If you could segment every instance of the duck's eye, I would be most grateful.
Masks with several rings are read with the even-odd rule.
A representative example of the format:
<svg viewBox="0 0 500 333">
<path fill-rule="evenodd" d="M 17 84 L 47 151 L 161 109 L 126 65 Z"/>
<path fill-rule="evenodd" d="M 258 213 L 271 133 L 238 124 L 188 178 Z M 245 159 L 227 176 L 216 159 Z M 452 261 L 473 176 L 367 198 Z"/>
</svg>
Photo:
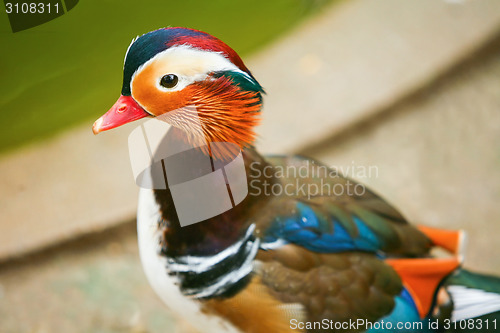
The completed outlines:
<svg viewBox="0 0 500 333">
<path fill-rule="evenodd" d="M 160 85 L 166 88 L 172 88 L 176 86 L 178 82 L 178 78 L 176 75 L 172 74 L 167 74 L 162 77 L 160 81 Z"/>
</svg>

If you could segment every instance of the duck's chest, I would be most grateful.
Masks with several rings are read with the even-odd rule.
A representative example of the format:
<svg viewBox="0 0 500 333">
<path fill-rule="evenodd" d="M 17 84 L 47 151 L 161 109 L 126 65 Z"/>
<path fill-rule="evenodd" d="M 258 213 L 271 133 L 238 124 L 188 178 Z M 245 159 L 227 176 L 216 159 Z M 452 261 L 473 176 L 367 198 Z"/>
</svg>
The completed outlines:
<svg viewBox="0 0 500 333">
<path fill-rule="evenodd" d="M 201 258 L 194 255 L 172 258 L 162 253 L 163 231 L 159 224 L 160 218 L 159 208 L 151 191 L 141 190 L 139 201 L 138 218 L 138 238 L 140 255 L 144 270 L 151 286 L 167 306 L 181 319 L 188 322 L 199 332 L 258 332 L 262 331 L 289 332 L 289 319 L 284 315 L 282 305 L 279 301 L 269 295 L 265 286 L 261 284 L 259 275 L 255 270 L 259 263 L 254 260 L 259 247 L 259 240 L 253 237 L 253 225 L 249 227 L 240 239 L 221 251 Z"/>
<path fill-rule="evenodd" d="M 159 227 L 158 222 L 160 218 L 159 208 L 155 201 L 153 192 L 150 190 L 141 189 L 139 197 L 137 224 L 139 252 L 144 271 L 149 282 L 156 293 L 173 313 L 180 319 L 188 322 L 197 330 L 201 332 L 211 332 L 215 333 L 224 332 L 241 332 L 233 326 L 233 325 L 219 317 L 208 314 L 204 311 L 201 303 L 194 298 L 186 297 L 181 291 L 179 287 L 179 280 L 177 276 L 168 274 L 167 266 L 168 268 L 167 258 L 161 254 L 161 247 L 162 233 Z"/>
</svg>

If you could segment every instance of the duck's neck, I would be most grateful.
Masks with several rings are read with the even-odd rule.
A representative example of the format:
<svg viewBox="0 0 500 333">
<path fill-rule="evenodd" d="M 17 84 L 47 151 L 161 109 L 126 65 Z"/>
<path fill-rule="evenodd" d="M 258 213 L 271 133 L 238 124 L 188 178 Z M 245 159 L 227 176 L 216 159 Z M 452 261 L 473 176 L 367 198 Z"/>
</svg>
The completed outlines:
<svg viewBox="0 0 500 333">
<path fill-rule="evenodd" d="M 217 254 L 240 240 L 244 236 L 246 231 L 252 223 L 253 211 L 263 204 L 269 198 L 263 195 L 254 195 L 258 193 L 264 193 L 264 191 L 253 191 L 249 190 L 247 196 L 239 204 L 235 204 L 232 208 L 218 215 L 200 222 L 185 226 L 181 226 L 175 207 L 172 191 L 168 188 L 164 190 L 155 190 L 156 200 L 160 207 L 164 225 L 164 240 L 163 253 L 170 258 L 189 255 L 194 256 L 205 256 Z M 242 150 L 242 155 L 246 173 L 247 189 L 255 189 L 267 182 L 267 184 L 273 180 L 265 177 L 264 168 L 269 165 L 251 146 Z M 200 209 L 194 201 L 192 209 Z M 226 185 L 229 191 L 230 186 Z"/>
<path fill-rule="evenodd" d="M 179 280 L 179 286 L 183 294 L 200 299 L 231 296 L 241 290 L 250 280 L 253 268 L 252 263 L 259 248 L 259 240 L 254 237 L 253 233 L 255 226 L 253 218 L 269 198 L 262 195 L 256 197 L 255 192 L 249 191 L 247 196 L 238 204 L 219 215 L 191 225 L 181 226 L 176 210 L 172 191 L 168 188 L 164 190 L 155 190 L 156 200 L 160 207 L 162 219 L 162 253 L 167 259 L 167 269 L 169 274 L 177 276 Z M 263 186 L 265 177 L 264 168 L 269 164 L 252 148 L 244 148 L 242 152 L 247 185 L 252 182 L 252 187 Z M 226 185 L 229 191 L 231 185 Z M 269 183 L 270 179 L 265 179 Z"/>
</svg>

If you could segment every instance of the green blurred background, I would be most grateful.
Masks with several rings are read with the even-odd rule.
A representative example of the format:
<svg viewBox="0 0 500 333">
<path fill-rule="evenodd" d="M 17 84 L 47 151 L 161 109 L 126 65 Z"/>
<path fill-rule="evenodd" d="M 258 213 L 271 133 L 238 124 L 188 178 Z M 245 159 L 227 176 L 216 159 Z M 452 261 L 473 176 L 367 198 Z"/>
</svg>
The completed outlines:
<svg viewBox="0 0 500 333">
<path fill-rule="evenodd" d="M 234 48 L 243 57 L 262 47 L 284 32 L 293 27 L 306 16 L 324 5 L 329 0 L 275 0 L 233 1 L 213 0 L 209 1 L 197 0 L 180 1 L 158 0 L 141 1 L 127 0 L 118 1 L 114 0 L 88 1 L 82 0 L 73 10 L 45 24 L 12 34 L 6 13 L 2 11 L 0 22 L 1 51 L 0 56 L 0 110 L 1 114 L 0 131 L 0 153 L 13 149 L 23 144 L 49 136 L 83 122 L 91 123 L 111 106 L 118 96 L 121 86 L 123 59 L 127 47 L 133 37 L 161 27 L 170 26 L 184 26 L 205 31 L 218 37 Z"/>
</svg>

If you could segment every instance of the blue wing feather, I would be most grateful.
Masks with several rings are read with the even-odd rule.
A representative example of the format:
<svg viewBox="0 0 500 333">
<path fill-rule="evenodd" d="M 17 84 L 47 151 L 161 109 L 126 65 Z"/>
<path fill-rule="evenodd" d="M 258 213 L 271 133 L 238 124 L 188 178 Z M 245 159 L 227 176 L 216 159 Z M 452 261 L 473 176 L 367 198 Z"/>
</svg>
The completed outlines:
<svg viewBox="0 0 500 333">
<path fill-rule="evenodd" d="M 293 243 L 304 247 L 312 251 L 324 253 L 331 253 L 357 250 L 362 251 L 376 252 L 380 250 L 382 245 L 382 241 L 359 217 L 352 217 L 358 231 L 354 235 L 346 230 L 339 221 L 332 216 L 325 216 L 316 212 L 311 206 L 305 203 L 298 201 L 296 204 L 296 214 L 286 217 L 276 217 L 266 231 L 263 240 L 264 243 L 271 243 L 281 239 L 289 243 Z"/>
</svg>

